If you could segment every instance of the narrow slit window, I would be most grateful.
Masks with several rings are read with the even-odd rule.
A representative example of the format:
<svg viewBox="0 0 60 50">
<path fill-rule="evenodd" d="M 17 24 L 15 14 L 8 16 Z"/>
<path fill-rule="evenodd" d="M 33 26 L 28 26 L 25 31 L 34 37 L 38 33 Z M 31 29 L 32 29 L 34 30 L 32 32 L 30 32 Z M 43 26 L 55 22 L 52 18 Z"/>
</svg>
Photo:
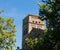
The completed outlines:
<svg viewBox="0 0 60 50">
<path fill-rule="evenodd" d="M 36 22 L 37 24 L 37 21 Z"/>
<path fill-rule="evenodd" d="M 39 23 L 40 25 L 40 22 Z"/>
<path fill-rule="evenodd" d="M 34 21 L 33 22 L 34 24 Z"/>
</svg>

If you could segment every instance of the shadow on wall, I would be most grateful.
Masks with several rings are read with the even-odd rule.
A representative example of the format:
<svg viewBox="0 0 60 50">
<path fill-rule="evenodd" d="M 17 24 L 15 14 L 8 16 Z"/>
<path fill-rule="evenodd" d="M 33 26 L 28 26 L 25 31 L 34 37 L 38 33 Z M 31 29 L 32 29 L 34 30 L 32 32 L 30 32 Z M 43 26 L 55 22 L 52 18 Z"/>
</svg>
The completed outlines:
<svg viewBox="0 0 60 50">
<path fill-rule="evenodd" d="M 37 28 L 32 28 L 31 32 L 29 33 L 29 37 L 33 39 L 36 38 L 41 38 L 39 37 L 43 36 L 43 34 L 44 30 Z"/>
</svg>

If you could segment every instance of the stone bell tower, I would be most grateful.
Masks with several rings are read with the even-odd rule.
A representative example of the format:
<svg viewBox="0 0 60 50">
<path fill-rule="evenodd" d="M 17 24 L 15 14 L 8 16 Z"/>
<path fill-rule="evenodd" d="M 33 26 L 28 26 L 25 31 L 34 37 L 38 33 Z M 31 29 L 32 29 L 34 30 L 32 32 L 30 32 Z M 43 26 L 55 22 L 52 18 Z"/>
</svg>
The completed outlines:
<svg viewBox="0 0 60 50">
<path fill-rule="evenodd" d="M 39 37 L 43 34 L 44 26 L 44 21 L 41 21 L 39 16 L 31 15 L 27 15 L 23 20 L 23 28 L 22 33 L 23 31 L 22 36 L 22 49 L 25 50 L 26 46 L 25 45 L 25 39 L 26 37 L 30 37 L 34 39 L 34 38 Z"/>
</svg>

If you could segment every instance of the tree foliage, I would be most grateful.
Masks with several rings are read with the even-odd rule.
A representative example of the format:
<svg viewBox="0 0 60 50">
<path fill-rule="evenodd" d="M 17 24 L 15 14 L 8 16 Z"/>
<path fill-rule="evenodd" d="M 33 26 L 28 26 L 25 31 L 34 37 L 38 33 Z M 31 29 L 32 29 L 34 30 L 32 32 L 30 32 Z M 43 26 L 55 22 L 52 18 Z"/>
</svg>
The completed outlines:
<svg viewBox="0 0 60 50">
<path fill-rule="evenodd" d="M 35 46 L 38 42 L 38 39 L 36 37 L 35 39 L 29 38 L 24 39 L 26 40 L 26 46 L 29 46 L 27 48 L 30 50 L 35 50 Z"/>
<path fill-rule="evenodd" d="M 41 4 L 38 5 L 40 6 L 40 11 L 39 11 L 40 12 L 39 15 L 42 15 L 41 19 L 46 21 L 46 27 L 47 27 L 47 31 L 44 37 L 44 42 L 43 45 L 46 45 L 46 47 L 44 46 L 43 47 L 45 47 L 44 49 L 46 49 L 46 50 L 60 50 L 60 31 L 59 31 L 60 30 L 60 0 L 45 0 L 45 1 L 43 1 L 45 3 L 41 5 Z M 48 46 L 48 47 L 47 47 Z"/>
<path fill-rule="evenodd" d="M 44 39 L 41 37 L 42 38 L 37 39 L 39 38 L 31 39 L 33 38 L 28 38 L 24 39 L 26 40 L 26 45 L 28 50 L 40 50 L 42 46 L 41 46 L 43 43 Z"/>
<path fill-rule="evenodd" d="M 15 31 L 15 26 L 13 22 L 13 19 L 11 18 L 4 18 L 0 17 L 0 49 L 5 50 L 3 49 L 8 50 L 13 50 L 13 46 L 16 44 L 14 44 L 16 41 L 16 39 L 14 38 L 16 30 Z"/>
</svg>

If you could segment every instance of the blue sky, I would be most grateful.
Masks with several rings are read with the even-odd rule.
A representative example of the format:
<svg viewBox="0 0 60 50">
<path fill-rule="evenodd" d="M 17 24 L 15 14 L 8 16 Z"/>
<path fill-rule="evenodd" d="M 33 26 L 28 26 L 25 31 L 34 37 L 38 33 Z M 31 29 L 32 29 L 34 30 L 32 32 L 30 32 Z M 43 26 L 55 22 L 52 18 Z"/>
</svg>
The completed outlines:
<svg viewBox="0 0 60 50">
<path fill-rule="evenodd" d="M 4 10 L 4 13 L 2 14 L 0 14 L 0 16 L 8 18 L 6 17 L 13 17 L 14 19 L 14 24 L 15 22 L 17 32 L 16 33 L 16 46 L 20 46 L 18 47 L 22 48 L 21 44 L 22 46 L 22 22 L 23 18 L 29 14 L 38 15 L 39 13 L 39 8 L 37 4 L 36 0 L 0 0 L 0 9 Z"/>
</svg>

